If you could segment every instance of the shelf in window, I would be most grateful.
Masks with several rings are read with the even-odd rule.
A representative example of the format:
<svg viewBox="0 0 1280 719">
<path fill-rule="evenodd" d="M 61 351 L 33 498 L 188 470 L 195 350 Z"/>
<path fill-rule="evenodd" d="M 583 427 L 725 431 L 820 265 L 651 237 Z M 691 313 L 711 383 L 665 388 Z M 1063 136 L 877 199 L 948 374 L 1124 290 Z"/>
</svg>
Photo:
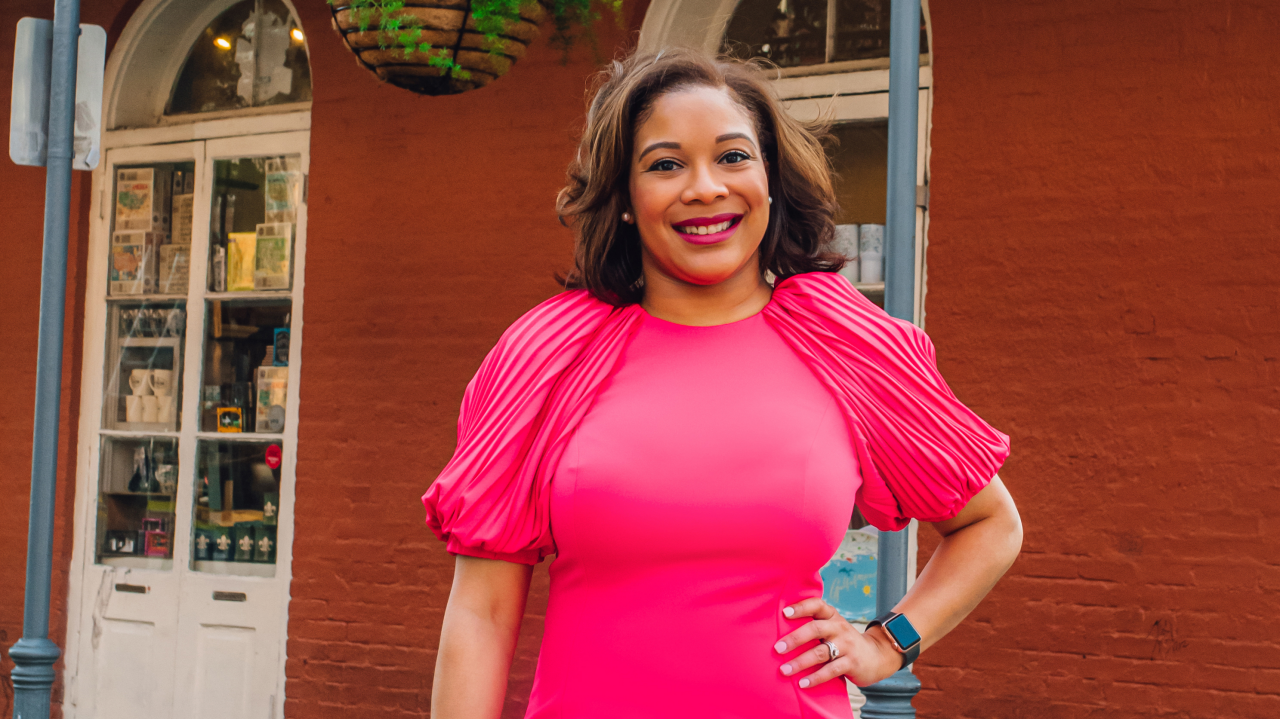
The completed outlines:
<svg viewBox="0 0 1280 719">
<path fill-rule="evenodd" d="M 885 291 L 885 282 L 877 282 L 875 283 L 853 283 L 855 288 L 859 291 L 865 294 L 883 294 Z"/>
<path fill-rule="evenodd" d="M 108 295 L 105 299 L 109 302 L 147 302 L 151 303 L 166 302 L 183 301 L 187 300 L 187 294 L 134 294 L 130 295 Z"/>
<path fill-rule="evenodd" d="M 110 491 L 102 492 L 102 494 L 111 496 L 161 498 L 172 500 L 175 495 L 156 492 L 150 493 L 146 492 Z"/>
<path fill-rule="evenodd" d="M 220 292 L 206 292 L 203 297 L 207 300 L 221 300 L 225 301 L 234 300 L 275 299 L 287 299 L 291 297 L 291 290 L 264 290 L 260 291 Z"/>
<path fill-rule="evenodd" d="M 234 561 L 206 560 L 192 560 L 192 570 L 209 574 L 270 578 L 275 576 L 275 563 Z"/>
<path fill-rule="evenodd" d="M 145 423 L 149 426 L 166 427 L 163 429 L 110 429 L 104 428 L 100 430 L 100 435 L 111 437 L 134 438 L 147 438 L 160 437 L 177 439 L 179 435 L 177 431 L 170 429 L 167 423 Z"/>
<path fill-rule="evenodd" d="M 196 433 L 198 438 L 203 439 L 210 439 L 236 441 L 281 441 L 285 438 L 283 433 L 254 432 L 218 432 L 200 431 Z"/>
</svg>

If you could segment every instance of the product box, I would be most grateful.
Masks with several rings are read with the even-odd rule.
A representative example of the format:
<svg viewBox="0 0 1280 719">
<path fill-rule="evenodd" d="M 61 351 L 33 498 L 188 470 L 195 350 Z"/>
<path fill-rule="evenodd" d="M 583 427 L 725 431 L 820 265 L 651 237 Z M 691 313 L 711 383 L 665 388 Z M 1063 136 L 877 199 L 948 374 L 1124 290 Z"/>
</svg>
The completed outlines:
<svg viewBox="0 0 1280 719">
<path fill-rule="evenodd" d="M 226 262 L 226 292 L 251 291 L 255 289 L 254 282 L 256 243 L 256 232 L 234 232 L 228 234 Z"/>
<path fill-rule="evenodd" d="M 200 561 L 211 560 L 214 543 L 213 535 L 212 531 L 205 529 L 196 529 L 194 539 L 194 559 Z"/>
<path fill-rule="evenodd" d="M 172 225 L 171 234 L 173 243 L 181 245 L 191 245 L 193 226 L 193 214 L 194 194 L 180 194 L 174 196 L 172 202 Z"/>
<path fill-rule="evenodd" d="M 289 348 L 290 332 L 289 328 L 275 328 L 273 335 L 272 365 L 280 367 L 288 366 L 289 356 Z"/>
<path fill-rule="evenodd" d="M 256 386 L 257 394 L 255 422 L 255 431 L 260 432 L 280 433 L 284 428 L 288 378 L 288 367 L 259 366 L 256 373 Z"/>
<path fill-rule="evenodd" d="M 290 260 L 292 225 L 288 223 L 265 223 L 256 225 L 256 235 L 253 286 L 255 290 L 288 290 L 290 283 Z"/>
<path fill-rule="evenodd" d="M 155 293 L 158 279 L 157 265 L 158 253 L 162 238 L 159 233 L 145 232 L 117 232 L 112 235 L 111 252 L 111 263 L 109 269 L 109 295 L 134 295 Z"/>
<path fill-rule="evenodd" d="M 247 523 L 237 523 L 232 529 L 235 545 L 234 560 L 240 562 L 249 562 L 253 560 L 257 536 L 255 523 L 245 522 Z"/>
<path fill-rule="evenodd" d="M 276 527 L 257 526 L 255 530 L 256 539 L 253 557 L 253 562 L 271 563 L 275 563 L 276 547 Z"/>
<path fill-rule="evenodd" d="M 154 168 L 117 169 L 115 204 L 115 231 L 153 231 L 153 218 L 155 174 Z"/>
<path fill-rule="evenodd" d="M 158 281 L 158 293 L 163 294 L 176 294 L 185 295 L 188 291 L 190 256 L 190 245 L 169 244 L 159 246 Z"/>
<path fill-rule="evenodd" d="M 262 522 L 265 526 L 277 526 L 279 510 L 279 497 L 278 493 L 263 493 L 263 499 Z"/>
<path fill-rule="evenodd" d="M 238 407 L 218 407 L 217 412 L 218 432 L 229 433 L 237 433 L 242 432 L 243 422 L 242 410 Z"/>
<path fill-rule="evenodd" d="M 227 527 L 218 527 L 207 530 L 211 539 L 211 559 L 215 561 L 232 561 L 235 551 L 231 528 Z"/>
</svg>

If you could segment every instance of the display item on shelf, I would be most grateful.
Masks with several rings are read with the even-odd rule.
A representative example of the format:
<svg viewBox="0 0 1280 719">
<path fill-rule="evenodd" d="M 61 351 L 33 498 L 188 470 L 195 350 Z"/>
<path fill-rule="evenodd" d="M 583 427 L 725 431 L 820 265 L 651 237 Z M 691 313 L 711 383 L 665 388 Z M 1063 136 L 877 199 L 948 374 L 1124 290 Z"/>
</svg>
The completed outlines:
<svg viewBox="0 0 1280 719">
<path fill-rule="evenodd" d="M 258 290 L 288 290 L 290 282 L 290 241 L 293 227 L 287 223 L 264 223 L 256 225 L 256 238 L 253 280 L 253 289 Z"/>
<path fill-rule="evenodd" d="M 254 290 L 254 272 L 257 236 L 255 232 L 228 232 L 226 270 L 226 292 L 250 291 Z"/>
</svg>

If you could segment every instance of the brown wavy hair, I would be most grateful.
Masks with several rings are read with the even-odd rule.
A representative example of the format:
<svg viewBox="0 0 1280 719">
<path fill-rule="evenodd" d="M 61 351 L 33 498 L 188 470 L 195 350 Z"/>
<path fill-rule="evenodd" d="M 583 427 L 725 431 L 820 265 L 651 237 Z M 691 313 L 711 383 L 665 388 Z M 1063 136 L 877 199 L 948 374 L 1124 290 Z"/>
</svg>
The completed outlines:
<svg viewBox="0 0 1280 719">
<path fill-rule="evenodd" d="M 693 49 L 670 49 L 655 53 L 636 53 L 615 62 L 595 77 L 584 130 L 575 159 L 568 168 L 566 186 L 558 193 L 556 208 L 561 221 L 575 231 L 575 267 L 556 279 L 568 289 L 585 288 L 601 300 L 617 306 L 638 303 L 643 296 L 641 242 L 636 226 L 621 221 L 620 214 L 629 208 L 629 171 L 636 129 L 644 122 L 657 99 L 668 92 L 702 86 L 725 90 L 752 118 L 768 169 L 768 186 L 773 200 L 766 232 L 760 246 L 760 272 L 770 271 L 779 281 L 795 274 L 815 271 L 836 272 L 845 264 L 845 258 L 832 250 L 837 204 L 833 190 L 831 166 L 822 145 L 829 136 L 829 122 L 804 123 L 790 116 L 773 93 L 766 75 L 767 61 L 714 57 Z"/>
</svg>

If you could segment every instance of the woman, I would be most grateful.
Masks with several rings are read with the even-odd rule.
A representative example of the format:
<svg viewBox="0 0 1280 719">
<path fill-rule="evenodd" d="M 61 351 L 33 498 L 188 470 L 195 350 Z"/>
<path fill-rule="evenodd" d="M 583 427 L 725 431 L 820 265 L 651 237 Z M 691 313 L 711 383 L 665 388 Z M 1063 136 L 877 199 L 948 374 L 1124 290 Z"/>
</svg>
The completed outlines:
<svg viewBox="0 0 1280 719">
<path fill-rule="evenodd" d="M 845 680 L 864 686 L 890 676 L 957 625 L 1013 562 L 1022 541 L 1018 511 L 995 473 L 1008 454 L 1008 439 L 959 404 L 935 369 L 932 347 L 922 331 L 886 316 L 835 273 L 843 259 L 829 251 L 835 208 L 829 168 L 815 132 L 787 116 L 755 66 L 671 51 L 614 62 L 590 104 L 584 137 L 558 206 L 577 232 L 576 265 L 564 291 L 518 319 L 486 358 L 464 396 L 456 454 L 424 496 L 429 525 L 457 557 L 433 684 L 432 715 L 438 719 L 499 717 L 533 565 L 555 553 L 543 643 L 527 717 L 850 717 Z M 855 506 L 881 530 L 900 530 L 913 518 L 934 523 L 944 539 L 889 623 L 860 632 L 823 601 L 819 570 L 838 546 Z M 922 639 L 915 647 L 905 638 L 913 627 Z"/>
</svg>

